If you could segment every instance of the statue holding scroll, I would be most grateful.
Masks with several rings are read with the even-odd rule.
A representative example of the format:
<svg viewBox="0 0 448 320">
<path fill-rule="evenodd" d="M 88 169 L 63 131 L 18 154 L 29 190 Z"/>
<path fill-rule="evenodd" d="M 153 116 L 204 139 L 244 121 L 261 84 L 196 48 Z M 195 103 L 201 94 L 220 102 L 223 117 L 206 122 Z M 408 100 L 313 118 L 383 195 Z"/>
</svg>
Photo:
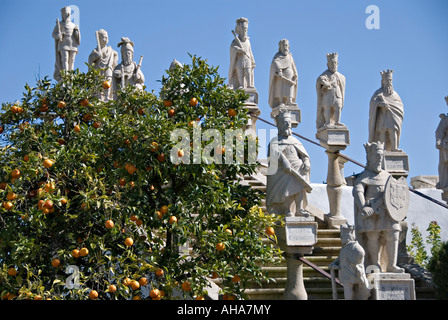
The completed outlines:
<svg viewBox="0 0 448 320">
<path fill-rule="evenodd" d="M 81 37 L 79 27 L 71 21 L 71 7 L 65 7 L 61 9 L 62 20 L 57 19 L 56 25 L 52 33 L 52 36 L 55 40 L 55 64 L 54 79 L 59 82 L 61 78 L 60 72 L 63 70 L 66 71 L 70 71 L 74 70 L 75 57 L 78 52 L 78 47 L 80 44 Z"/>
<path fill-rule="evenodd" d="M 137 89 L 142 90 L 145 80 L 145 78 L 141 70 L 142 59 L 143 57 L 142 55 L 138 64 L 133 61 L 134 55 L 134 43 L 130 39 L 126 37 L 122 37 L 120 42 L 118 43 L 118 47 L 121 47 L 121 56 L 122 60 L 121 63 L 116 66 L 113 72 L 113 87 L 115 92 L 121 88 L 123 88 L 129 84 Z"/>
<path fill-rule="evenodd" d="M 317 114 L 316 125 L 317 129 L 325 128 L 344 127 L 343 123 L 340 123 L 341 113 L 344 104 L 345 88 L 345 77 L 337 71 L 338 69 L 338 53 L 329 53 L 327 56 L 327 65 L 328 69 L 319 76 L 316 83 L 317 99 Z"/>
<path fill-rule="evenodd" d="M 88 63 L 96 69 L 101 70 L 101 73 L 111 85 L 112 81 L 112 75 L 114 70 L 117 65 L 118 61 L 118 53 L 109 45 L 108 47 L 108 34 L 106 30 L 102 29 L 96 32 L 97 47 L 93 50 L 89 56 Z M 111 86 L 109 89 L 105 89 L 106 91 L 101 97 L 102 100 L 105 101 L 113 99 L 113 92 Z"/>
<path fill-rule="evenodd" d="M 307 209 L 307 193 L 310 193 L 312 189 L 310 185 L 310 158 L 302 144 L 296 138 L 292 137 L 291 120 L 291 113 L 287 110 L 281 109 L 276 118 L 278 129 L 278 136 L 271 140 L 269 147 L 269 164 L 267 176 L 266 195 L 266 204 L 268 212 L 284 215 L 288 217 L 295 216 L 309 216 Z"/>
<path fill-rule="evenodd" d="M 231 30 L 235 38 L 232 42 L 230 48 L 229 84 L 229 86 L 235 89 L 239 89 L 254 88 L 254 75 L 255 61 L 252 53 L 250 41 L 247 35 L 248 27 L 248 19 L 244 18 L 239 18 L 236 22 L 235 31 Z"/>
</svg>

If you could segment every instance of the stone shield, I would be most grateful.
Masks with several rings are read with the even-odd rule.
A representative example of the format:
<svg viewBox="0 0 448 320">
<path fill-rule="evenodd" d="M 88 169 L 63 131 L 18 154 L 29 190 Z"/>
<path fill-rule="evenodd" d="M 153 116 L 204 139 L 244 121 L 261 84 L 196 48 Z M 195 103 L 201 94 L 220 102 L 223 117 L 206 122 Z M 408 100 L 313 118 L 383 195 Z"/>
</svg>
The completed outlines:
<svg viewBox="0 0 448 320">
<path fill-rule="evenodd" d="M 384 195 L 384 202 L 386 210 L 391 218 L 396 221 L 402 221 L 406 216 L 409 205 L 409 201 L 410 197 L 409 190 L 406 179 L 403 177 L 399 178 L 398 180 L 390 176 L 387 181 L 385 186 Z"/>
</svg>

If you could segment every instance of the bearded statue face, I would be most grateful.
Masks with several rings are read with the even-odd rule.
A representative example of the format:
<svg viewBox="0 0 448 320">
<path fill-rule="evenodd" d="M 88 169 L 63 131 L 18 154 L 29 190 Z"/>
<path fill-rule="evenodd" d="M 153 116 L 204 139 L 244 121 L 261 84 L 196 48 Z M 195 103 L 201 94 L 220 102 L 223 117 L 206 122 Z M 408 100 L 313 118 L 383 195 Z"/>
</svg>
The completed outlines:
<svg viewBox="0 0 448 320">
<path fill-rule="evenodd" d="M 394 91 L 392 81 L 392 75 L 386 75 L 388 76 L 384 76 L 382 80 L 382 89 L 387 93 L 385 94 L 391 95 Z"/>
<path fill-rule="evenodd" d="M 133 62 L 133 52 L 130 50 L 126 50 L 123 55 L 122 57 L 122 61 L 124 65 L 128 66 L 129 65 Z"/>
</svg>

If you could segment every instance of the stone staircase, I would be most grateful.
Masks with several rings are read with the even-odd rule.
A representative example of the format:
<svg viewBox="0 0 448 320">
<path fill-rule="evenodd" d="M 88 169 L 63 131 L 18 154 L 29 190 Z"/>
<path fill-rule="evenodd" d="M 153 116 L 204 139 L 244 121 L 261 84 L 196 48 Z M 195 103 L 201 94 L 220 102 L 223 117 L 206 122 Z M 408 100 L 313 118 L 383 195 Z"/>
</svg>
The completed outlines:
<svg viewBox="0 0 448 320">
<path fill-rule="evenodd" d="M 305 255 L 306 259 L 326 272 L 331 273 L 327 266 L 338 257 L 341 246 L 340 233 L 339 229 L 330 229 L 324 220 L 322 214 L 317 208 L 312 208 L 317 210 L 313 214 L 318 222 L 317 241 L 311 255 Z M 250 300 L 282 300 L 286 281 L 287 270 L 285 258 L 274 266 L 267 265 L 262 268 L 268 272 L 269 277 L 275 280 L 261 285 L 254 284 L 248 288 L 245 292 Z M 304 285 L 308 295 L 308 300 L 326 300 L 333 299 L 332 287 L 331 280 L 304 263 L 303 270 Z M 245 176 L 241 183 L 249 185 L 253 188 L 265 192 L 266 190 L 266 178 L 263 171 L 263 165 L 257 174 L 250 176 Z M 415 279 L 417 300 L 428 300 L 435 299 L 434 289 L 418 279 Z M 343 288 L 337 284 L 338 299 L 343 299 Z M 265 212 L 266 208 L 263 200 L 261 207 Z M 268 243 L 271 240 L 265 239 Z"/>
<path fill-rule="evenodd" d="M 318 223 L 318 232 L 317 230 L 318 241 L 315 246 L 312 254 L 305 256 L 305 258 L 325 271 L 329 273 L 328 265 L 338 257 L 341 246 L 340 235 L 339 229 L 328 229 L 323 219 L 315 218 Z M 249 298 L 255 300 L 279 300 L 283 299 L 283 294 L 286 283 L 286 275 L 287 273 L 286 262 L 283 258 L 279 265 L 271 266 L 263 266 L 263 269 L 267 271 L 270 278 L 276 279 L 273 282 L 265 283 L 260 286 L 255 284 L 245 291 Z M 325 277 L 311 267 L 304 264 L 303 271 L 304 283 L 308 296 L 308 300 L 314 300 L 333 299 L 331 280 Z M 252 176 L 245 176 L 241 183 L 249 185 L 253 188 L 265 192 L 266 188 L 265 176 L 260 172 Z M 343 298 L 343 287 L 337 286 L 339 300 Z M 266 209 L 264 199 L 260 208 L 265 211 Z M 265 241 L 270 242 L 267 238 Z"/>
</svg>

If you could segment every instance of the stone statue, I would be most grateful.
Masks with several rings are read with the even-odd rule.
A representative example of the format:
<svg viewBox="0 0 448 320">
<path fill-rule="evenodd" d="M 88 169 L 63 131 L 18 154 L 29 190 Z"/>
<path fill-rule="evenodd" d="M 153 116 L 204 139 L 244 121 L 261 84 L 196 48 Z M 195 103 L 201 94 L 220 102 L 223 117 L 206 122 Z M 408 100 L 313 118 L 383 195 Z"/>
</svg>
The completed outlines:
<svg viewBox="0 0 448 320">
<path fill-rule="evenodd" d="M 108 47 L 108 34 L 106 30 L 102 29 L 96 32 L 97 47 L 93 50 L 89 56 L 88 61 L 89 65 L 93 65 L 94 69 L 101 69 L 101 73 L 111 85 L 112 81 L 112 75 L 114 70 L 117 65 L 118 61 L 118 53 L 109 45 Z M 102 95 L 101 99 L 105 101 L 113 99 L 113 92 L 111 87 Z"/>
<path fill-rule="evenodd" d="M 384 143 L 386 151 L 402 151 L 398 149 L 400 140 L 401 130 L 404 113 L 403 104 L 401 99 L 397 93 L 393 90 L 392 80 L 393 70 L 381 71 L 382 82 L 381 80 L 381 88 L 374 93 L 370 101 L 369 120 L 369 142 L 380 142 Z"/>
<path fill-rule="evenodd" d="M 274 56 L 271 64 L 269 82 L 269 105 L 273 110 L 282 104 L 286 106 L 297 104 L 296 103 L 298 80 L 298 75 L 297 68 L 291 53 L 289 51 L 289 42 L 286 38 L 279 41 L 279 50 Z"/>
<path fill-rule="evenodd" d="M 269 212 L 284 215 L 288 217 L 295 216 L 309 216 L 307 209 L 307 192 L 311 193 L 310 178 L 310 158 L 303 146 L 295 137 L 292 137 L 291 120 L 291 115 L 289 111 L 282 108 L 276 118 L 278 129 L 278 136 L 271 140 L 268 153 L 269 163 L 267 176 L 266 197 L 266 205 Z"/>
<path fill-rule="evenodd" d="M 340 230 L 340 234 L 342 246 L 338 258 L 329 265 L 329 269 L 339 269 L 339 278 L 344 288 L 344 296 L 345 300 L 367 300 L 370 295 L 369 283 L 366 276 L 364 268 L 364 262 L 365 252 L 362 246 L 355 240 L 355 230 L 354 226 L 346 224 L 347 225 L 341 225 Z"/>
<path fill-rule="evenodd" d="M 122 60 L 121 63 L 116 66 L 113 72 L 113 88 L 115 92 L 120 89 L 128 85 L 134 86 L 137 89 L 143 90 L 143 86 L 145 81 L 145 77 L 141 70 L 141 65 L 143 56 L 141 56 L 139 64 L 133 61 L 134 55 L 134 43 L 130 39 L 126 37 L 122 37 L 120 42 L 118 43 L 118 47 L 121 47 L 121 56 Z"/>
<path fill-rule="evenodd" d="M 65 7 L 61 9 L 62 20 L 57 19 L 56 25 L 51 36 L 55 39 L 55 64 L 54 79 L 59 82 L 61 79 L 60 70 L 70 71 L 74 69 L 75 56 L 78 52 L 78 47 L 80 44 L 81 37 L 79 27 L 71 21 L 71 7 Z"/>
<path fill-rule="evenodd" d="M 436 147 L 439 151 L 439 164 L 438 166 L 439 180 L 436 186 L 439 189 L 444 189 L 448 188 L 448 115 L 444 113 L 440 114 L 441 119 L 435 133 L 436 137 Z M 445 99 L 448 106 L 448 95 Z"/>
<path fill-rule="evenodd" d="M 406 213 L 409 200 L 409 191 L 406 185 L 392 184 L 395 180 L 387 171 L 382 169 L 382 164 L 384 156 L 384 144 L 380 142 L 373 142 L 364 145 L 367 153 L 367 163 L 366 168 L 356 179 L 353 186 L 353 193 L 355 206 L 355 225 L 357 239 L 366 251 L 366 266 L 372 265 L 383 272 L 401 273 L 405 271 L 396 265 L 398 253 L 399 236 L 401 230 L 400 221 L 405 218 L 401 215 Z"/>
<path fill-rule="evenodd" d="M 247 35 L 248 27 L 248 19 L 244 18 L 239 18 L 236 22 L 235 31 L 231 30 L 235 38 L 232 42 L 230 48 L 229 84 L 229 86 L 235 89 L 239 89 L 254 88 L 254 75 L 255 61 L 252 53 L 250 41 Z"/>
<path fill-rule="evenodd" d="M 340 122 L 341 112 L 344 104 L 345 88 L 345 77 L 337 71 L 338 69 L 338 53 L 329 53 L 327 56 L 327 65 L 328 69 L 319 76 L 316 83 L 317 99 L 317 114 L 316 125 L 317 129 L 325 128 L 344 127 L 344 125 Z"/>
</svg>

